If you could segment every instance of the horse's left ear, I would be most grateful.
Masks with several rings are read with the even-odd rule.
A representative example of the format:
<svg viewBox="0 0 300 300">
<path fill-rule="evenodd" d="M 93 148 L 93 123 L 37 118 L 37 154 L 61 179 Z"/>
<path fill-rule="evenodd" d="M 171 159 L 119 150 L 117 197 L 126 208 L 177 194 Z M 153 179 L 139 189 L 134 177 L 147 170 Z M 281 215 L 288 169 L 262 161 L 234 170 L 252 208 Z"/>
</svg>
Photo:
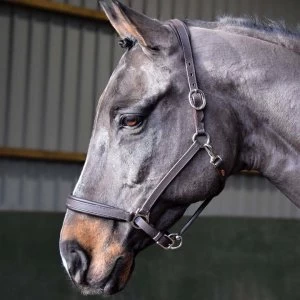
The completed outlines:
<svg viewBox="0 0 300 300">
<path fill-rule="evenodd" d="M 139 44 L 143 47 L 153 50 L 158 50 L 166 46 L 167 42 L 167 38 L 169 34 L 169 30 L 159 21 L 148 17 L 135 11 L 121 3 L 116 0 L 108 1 L 110 0 L 99 0 L 100 3 L 105 13 L 112 25 L 116 30 L 122 39 L 129 38 L 137 40 Z"/>
</svg>

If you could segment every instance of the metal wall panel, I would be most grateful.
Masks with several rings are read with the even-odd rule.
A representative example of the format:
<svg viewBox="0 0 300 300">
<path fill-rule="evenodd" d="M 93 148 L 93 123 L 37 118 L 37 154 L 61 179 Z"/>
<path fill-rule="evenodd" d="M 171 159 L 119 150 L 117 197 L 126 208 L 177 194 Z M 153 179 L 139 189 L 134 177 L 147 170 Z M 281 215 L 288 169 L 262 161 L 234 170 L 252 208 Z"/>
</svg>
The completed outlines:
<svg viewBox="0 0 300 300">
<path fill-rule="evenodd" d="M 61 120 L 59 146 L 62 151 L 70 151 L 75 150 L 76 133 L 76 120 L 78 116 L 78 111 L 77 109 L 79 93 L 78 95 L 78 89 L 80 85 L 80 79 L 81 75 L 80 64 L 82 59 L 81 54 L 82 50 L 82 31 L 81 26 L 75 19 L 71 19 L 66 22 L 64 42 L 64 66 L 62 83 L 64 87 L 62 93 L 62 104 L 60 120 Z"/>
<path fill-rule="evenodd" d="M 6 130 L 7 106 L 7 101 L 6 101 L 9 96 L 9 88 L 8 88 L 11 71 L 10 65 L 11 55 L 12 34 L 11 30 L 12 28 L 11 24 L 13 19 L 11 17 L 11 9 L 8 7 L 4 7 L 0 12 L 0 20 L 1 36 L 0 59 L 0 145 L 4 143 L 4 139 Z"/>
<path fill-rule="evenodd" d="M 79 164 L 70 164 L 39 162 L 35 162 L 12 160 L 0 160 L 0 210 L 45 211 L 65 211 L 65 198 L 72 190 L 80 173 L 82 166 Z M 205 211 L 203 215 L 212 216 L 264 217 L 285 218 L 300 218 L 300 210 L 295 207 L 292 203 L 264 178 L 257 176 L 240 175 L 242 176 L 233 176 L 229 179 L 223 192 L 211 202 Z M 191 214 L 197 205 L 197 204 L 188 209 L 187 214 Z"/>
<path fill-rule="evenodd" d="M 96 22 L 6 5 L 2 5 L 0 15 L 2 43 L 0 59 L 1 72 L 0 125 L 0 146 L 21 147 L 50 150 L 77 151 L 85 151 L 88 144 L 96 103 L 123 51 L 117 44 L 118 38 L 110 26 L 104 22 Z M 276 18 L 284 18 L 292 24 L 299 20 L 296 8 L 300 9 L 300 3 L 292 0 L 268 1 L 261 2 L 248 0 L 238 1 L 229 0 L 201 1 L 168 0 L 160 1 L 127 0 L 126 3 L 138 10 L 161 19 L 178 18 L 200 18 L 206 20 L 211 20 L 218 14 L 230 13 L 234 15 L 253 14 L 263 15 Z M 80 1 L 70 0 L 65 3 L 93 8 L 97 7 L 97 1 Z"/>
<path fill-rule="evenodd" d="M 68 164 L 48 162 L 38 162 L 14 160 L 8 160 L 0 159 L 0 210 L 43 211 L 65 211 L 65 198 L 72 190 L 80 173 L 82 166 L 78 164 Z"/>
<path fill-rule="evenodd" d="M 19 147 L 23 146 L 24 130 L 26 103 L 29 83 L 28 78 L 28 67 L 30 63 L 28 57 L 28 53 L 30 49 L 30 40 L 31 22 L 28 10 L 19 10 L 11 16 L 12 20 L 10 26 L 12 35 L 10 48 L 11 54 L 11 58 L 9 67 L 10 71 L 8 75 L 10 75 L 8 86 L 8 97 L 1 101 L 6 101 L 7 109 L 7 115 L 4 134 L 5 134 L 4 144 L 13 147 Z"/>
<path fill-rule="evenodd" d="M 0 146 L 21 147 L 50 150 L 78 151 L 84 152 L 87 148 L 97 101 L 123 51 L 117 44 L 118 38 L 111 27 L 105 22 L 97 22 L 19 7 L 0 3 L 0 28 L 1 36 L 0 59 Z M 0 209 L 60 211 L 64 209 L 64 200 L 80 172 L 81 166 L 69 164 L 0 160 Z M 152 17 L 161 19 L 184 18 L 211 20 L 217 15 L 230 14 L 235 16 L 244 15 L 257 15 L 277 19 L 284 19 L 291 24 L 299 22 L 300 1 L 294 0 L 268 0 L 264 1 L 254 0 L 162 0 L 127 0 L 123 2 Z M 225 190 L 209 207 L 206 214 L 211 215 L 262 216 L 299 218 L 299 211 L 263 178 L 241 176 L 230 179 Z M 95 9 L 97 8 L 97 0 L 60 0 L 59 2 Z"/>
<path fill-rule="evenodd" d="M 0 4 L 3 8 L 0 13 L 1 33 L 4 43 L 0 53 L 1 80 L 0 117 L 0 146 L 65 151 L 83 152 L 87 150 L 97 100 L 106 84 L 114 66 L 118 61 L 122 51 L 120 47 L 116 47 L 116 36 L 109 24 L 104 22 L 100 23 L 59 15 Z"/>
<path fill-rule="evenodd" d="M 55 150 L 59 149 L 59 143 L 58 145 L 60 130 L 60 123 L 59 119 L 60 115 L 62 98 L 61 93 L 63 82 L 63 73 L 64 61 L 63 63 L 65 34 L 64 21 L 62 18 L 51 15 L 49 22 L 48 37 L 47 35 L 48 45 L 48 62 L 44 62 L 47 66 L 46 71 L 47 84 L 45 88 L 45 93 L 44 104 L 45 109 L 43 122 L 41 126 L 42 128 L 42 138 L 40 148 L 42 149 Z"/>
<path fill-rule="evenodd" d="M 257 0 L 180 0 L 120 0 L 123 2 L 137 10 L 143 12 L 152 17 L 164 20 L 175 17 L 180 18 L 211 20 L 218 16 L 226 14 L 235 16 L 248 15 L 258 15 L 273 19 L 283 19 L 292 24 L 297 24 L 299 21 L 299 14 L 296 13 L 299 11 L 299 0 L 263 0 L 265 1 Z M 77 6 L 93 9 L 99 9 L 97 2 L 97 0 L 57 0 L 56 2 L 66 3 Z"/>
<path fill-rule="evenodd" d="M 265 178 L 258 176 L 241 175 L 239 176 L 231 176 L 226 183 L 226 186 L 222 193 L 214 199 L 205 212 L 205 215 L 209 215 L 216 216 L 214 215 L 231 216 L 263 217 L 286 218 L 300 218 L 300 210 L 274 186 Z M 188 213 L 192 213 L 190 209 Z"/>
<path fill-rule="evenodd" d="M 29 21 L 28 44 L 27 73 L 26 78 L 22 78 L 26 84 L 26 90 L 24 112 L 23 135 L 23 139 L 22 143 L 25 148 L 39 148 L 41 144 L 41 130 L 44 126 L 37 126 L 37 124 L 42 124 L 44 117 L 44 101 L 42 100 L 45 96 L 44 93 L 46 86 L 46 80 L 47 68 L 49 64 L 48 55 L 48 38 L 49 25 L 48 18 L 44 14 L 36 13 L 31 15 Z"/>
</svg>

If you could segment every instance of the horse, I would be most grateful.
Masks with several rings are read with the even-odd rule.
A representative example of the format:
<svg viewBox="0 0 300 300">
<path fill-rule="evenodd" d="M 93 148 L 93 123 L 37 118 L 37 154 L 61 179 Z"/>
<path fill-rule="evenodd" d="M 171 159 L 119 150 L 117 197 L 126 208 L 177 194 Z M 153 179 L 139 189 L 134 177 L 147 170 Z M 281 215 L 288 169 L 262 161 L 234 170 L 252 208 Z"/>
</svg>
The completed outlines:
<svg viewBox="0 0 300 300">
<path fill-rule="evenodd" d="M 96 294 L 111 295 L 123 289 L 132 274 L 136 254 L 155 242 L 167 250 L 181 246 L 182 240 L 180 234 L 170 235 L 165 233 L 184 213 L 188 206 L 195 202 L 210 200 L 221 192 L 229 176 L 242 170 L 257 170 L 271 182 L 299 208 L 300 201 L 300 34 L 286 29 L 279 25 L 259 23 L 252 20 L 227 18 L 214 22 L 188 21 L 178 26 L 178 21 L 164 22 L 149 18 L 116 1 L 100 0 L 101 4 L 110 22 L 120 36 L 125 52 L 120 60 L 99 100 L 85 164 L 72 194 L 61 230 L 59 246 L 63 264 L 74 285 L 84 294 Z M 137 209 L 145 206 L 149 208 L 147 215 Z"/>
</svg>

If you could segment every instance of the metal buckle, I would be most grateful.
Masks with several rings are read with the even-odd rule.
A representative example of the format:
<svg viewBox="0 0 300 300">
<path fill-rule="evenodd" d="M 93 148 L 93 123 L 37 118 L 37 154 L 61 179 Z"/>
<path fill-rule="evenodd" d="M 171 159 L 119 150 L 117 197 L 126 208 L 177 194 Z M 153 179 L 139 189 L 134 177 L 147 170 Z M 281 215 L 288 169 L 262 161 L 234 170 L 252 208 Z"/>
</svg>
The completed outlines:
<svg viewBox="0 0 300 300">
<path fill-rule="evenodd" d="M 183 238 L 177 233 L 172 233 L 168 235 L 164 234 L 164 237 L 168 238 L 170 242 L 170 244 L 166 247 L 158 242 L 159 241 L 155 242 L 164 249 L 167 250 L 175 250 L 181 247 L 183 242 Z"/>
<path fill-rule="evenodd" d="M 194 133 L 193 138 L 192 136 L 192 141 L 194 142 L 198 142 L 197 139 L 198 138 L 202 136 L 206 138 L 206 140 L 204 144 L 203 142 L 203 147 L 205 147 L 205 145 L 209 145 L 210 143 L 210 136 L 207 132 L 203 131 L 204 132 L 198 132 Z"/>
<path fill-rule="evenodd" d="M 223 161 L 221 157 L 219 155 L 215 155 L 213 152 L 212 147 L 209 143 L 205 143 L 207 144 L 204 144 L 204 148 L 208 154 L 210 158 L 210 163 L 216 168 L 218 168 L 222 162 Z"/>
<path fill-rule="evenodd" d="M 223 161 L 221 157 L 218 155 L 214 156 L 216 157 L 210 159 L 210 163 L 214 165 L 215 168 L 217 168 L 221 165 Z"/>
<path fill-rule="evenodd" d="M 206 101 L 204 92 L 202 90 L 198 89 L 194 89 L 189 92 L 189 102 L 192 107 L 196 110 L 202 110 L 204 109 L 206 105 Z M 194 97 L 195 94 L 198 94 L 200 96 L 201 102 L 198 106 L 196 103 Z"/>
<path fill-rule="evenodd" d="M 139 217 L 143 218 L 149 225 L 149 213 L 146 214 L 141 211 L 138 209 L 134 215 L 132 220 L 130 222 L 133 228 L 134 227 L 136 229 L 141 230 L 141 228 L 135 223 L 135 219 L 138 217 Z"/>
</svg>

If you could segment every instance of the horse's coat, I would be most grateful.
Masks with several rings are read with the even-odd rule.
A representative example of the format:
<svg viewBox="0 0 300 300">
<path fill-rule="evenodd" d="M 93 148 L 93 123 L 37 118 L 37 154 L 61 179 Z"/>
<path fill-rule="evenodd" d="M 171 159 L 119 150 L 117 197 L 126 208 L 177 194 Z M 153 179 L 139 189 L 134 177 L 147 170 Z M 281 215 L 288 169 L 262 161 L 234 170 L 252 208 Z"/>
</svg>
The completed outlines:
<svg viewBox="0 0 300 300">
<path fill-rule="evenodd" d="M 246 36 L 226 31 L 215 30 L 208 34 L 208 30 L 190 27 L 192 40 L 197 41 L 207 41 L 194 46 L 195 55 L 198 66 L 197 70 L 206 93 L 221 98 L 229 97 L 224 106 L 230 106 L 239 120 L 242 142 L 239 160 L 248 169 L 257 169 L 272 182 L 296 204 L 300 206 L 300 191 L 297 183 L 300 179 L 299 175 L 300 165 L 299 151 L 300 147 L 300 102 L 299 98 L 300 92 L 300 54 L 292 51 L 282 46 Z M 222 89 L 217 87 L 226 86 Z"/>
<path fill-rule="evenodd" d="M 194 128 L 191 108 L 188 102 L 188 89 L 182 50 L 175 35 L 168 26 L 139 14 L 116 1 L 101 1 L 107 16 L 122 38 L 129 38 L 136 42 L 122 57 L 99 101 L 93 131 L 85 164 L 73 194 L 78 197 L 97 201 L 133 211 L 146 199 L 165 173 L 178 159 L 189 145 Z M 214 147 L 224 160 L 227 177 L 243 169 L 257 169 L 272 182 L 299 207 L 300 205 L 300 58 L 298 51 L 299 39 L 296 35 L 274 33 L 222 22 L 216 23 L 189 23 L 189 27 L 199 85 L 206 95 L 205 126 L 211 137 Z M 71 277 L 83 292 L 111 294 L 123 288 L 131 273 L 134 255 L 149 244 L 149 239 L 126 223 L 97 219 L 87 216 L 79 218 L 78 213 L 67 211 L 60 242 L 61 254 L 68 269 L 72 269 Z M 157 228 L 166 229 L 177 221 L 191 203 L 219 194 L 222 188 L 217 173 L 207 160 L 207 156 L 200 152 L 165 191 L 151 213 L 151 221 Z M 143 120 L 135 126 L 130 126 L 123 120 L 129 117 L 133 120 Z M 70 243 L 78 245 L 70 250 Z M 90 230 L 98 225 L 100 229 Z M 86 229 L 82 232 L 83 222 Z"/>
</svg>

